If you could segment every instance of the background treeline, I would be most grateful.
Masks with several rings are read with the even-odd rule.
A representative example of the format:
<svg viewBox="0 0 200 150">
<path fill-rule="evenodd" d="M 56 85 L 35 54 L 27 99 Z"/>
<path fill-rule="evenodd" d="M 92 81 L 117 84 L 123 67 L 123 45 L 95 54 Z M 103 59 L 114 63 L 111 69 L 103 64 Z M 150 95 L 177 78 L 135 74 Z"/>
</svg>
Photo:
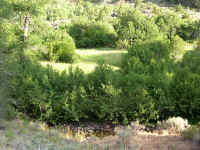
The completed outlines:
<svg viewBox="0 0 200 150">
<path fill-rule="evenodd" d="M 160 0 L 160 2 L 168 2 L 174 4 L 179 4 L 190 7 L 195 8 L 200 8 L 200 0 Z M 142 2 L 149 2 L 147 1 L 156 2 L 153 0 L 84 0 L 86 1 L 96 3 L 106 2 L 109 3 L 123 2 L 127 2 L 134 3 L 138 4 Z"/>
<path fill-rule="evenodd" d="M 126 124 L 131 121 L 136 120 L 146 124 L 155 124 L 157 121 L 166 119 L 172 116 L 180 116 L 188 119 L 192 122 L 196 122 L 200 121 L 200 69 L 199 64 L 200 56 L 199 47 L 192 51 L 185 51 L 185 43 L 197 41 L 200 35 L 200 22 L 171 12 L 167 13 L 160 10 L 156 11 L 150 16 L 144 15 L 139 8 L 134 8 L 127 5 L 97 5 L 87 2 L 83 2 L 73 3 L 69 2 L 52 0 L 46 5 L 23 5 L 16 3 L 12 7 L 16 14 L 8 21 L 1 22 L 4 31 L 9 33 L 5 36 L 8 40 L 5 46 L 4 52 L 12 56 L 10 66 L 12 74 L 9 85 L 11 96 L 16 100 L 11 103 L 16 110 L 36 119 L 42 120 L 54 125 L 68 122 L 85 121 L 110 121 L 114 123 L 122 123 Z M 75 54 L 75 47 L 83 48 L 100 47 L 107 47 L 124 48 L 128 49 L 128 53 L 124 58 L 119 69 L 116 70 L 102 62 L 96 68 L 93 72 L 86 74 L 80 69 L 76 69 L 72 68 L 67 71 L 61 72 L 56 71 L 50 66 L 46 68 L 41 66 L 37 61 L 44 60 L 72 63 L 79 57 Z M 29 34 L 27 39 L 23 42 L 23 18 L 28 14 L 32 19 L 29 28 Z"/>
<path fill-rule="evenodd" d="M 196 8 L 200 8 L 200 0 L 167 0 L 167 1 L 177 4 L 181 4 L 185 6 L 195 7 Z"/>
</svg>

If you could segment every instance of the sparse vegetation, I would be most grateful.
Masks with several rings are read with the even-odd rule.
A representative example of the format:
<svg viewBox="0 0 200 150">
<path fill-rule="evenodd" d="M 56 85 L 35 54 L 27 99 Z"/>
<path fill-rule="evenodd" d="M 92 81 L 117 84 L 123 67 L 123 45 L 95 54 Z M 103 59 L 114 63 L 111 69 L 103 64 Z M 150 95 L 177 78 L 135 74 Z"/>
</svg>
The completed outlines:
<svg viewBox="0 0 200 150">
<path fill-rule="evenodd" d="M 192 126 L 187 129 L 186 130 L 182 132 L 182 136 L 186 139 L 187 139 L 191 140 L 197 144 L 200 144 L 200 129 L 198 125 L 194 126 Z"/>
<path fill-rule="evenodd" d="M 172 131 L 177 132 L 179 133 L 183 131 L 189 127 L 188 121 L 183 119 L 184 118 L 178 117 L 172 117 L 174 118 L 169 118 L 169 119 L 158 123 L 158 128 L 163 129 L 174 130 Z"/>
</svg>

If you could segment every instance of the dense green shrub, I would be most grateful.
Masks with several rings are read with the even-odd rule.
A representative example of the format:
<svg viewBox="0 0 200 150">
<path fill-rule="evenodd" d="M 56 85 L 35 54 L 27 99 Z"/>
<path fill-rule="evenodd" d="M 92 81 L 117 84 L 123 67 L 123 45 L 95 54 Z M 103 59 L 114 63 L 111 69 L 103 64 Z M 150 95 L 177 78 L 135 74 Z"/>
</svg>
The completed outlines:
<svg viewBox="0 0 200 150">
<path fill-rule="evenodd" d="M 171 116 L 180 116 L 194 120 L 199 120 L 198 112 L 200 107 L 199 98 L 200 72 L 198 63 L 199 51 L 184 56 L 183 60 L 178 67 L 174 64 L 172 59 L 170 59 L 171 47 L 169 42 L 157 40 L 152 41 L 136 42 L 130 49 L 123 66 L 120 71 L 115 71 L 107 65 L 103 64 L 99 65 L 92 73 L 85 74 L 79 69 L 74 70 L 72 69 L 67 72 L 58 73 L 51 68 L 44 68 L 34 62 L 27 61 L 23 66 L 16 64 L 16 71 L 11 83 L 11 92 L 16 101 L 13 104 L 19 111 L 27 114 L 28 116 L 48 122 L 50 124 L 64 124 L 68 122 L 81 121 L 85 120 L 90 121 L 110 121 L 114 123 L 122 123 L 126 124 L 133 120 L 137 120 L 146 124 L 154 124 L 159 120 L 166 119 Z"/>
<path fill-rule="evenodd" d="M 126 75 L 113 71 L 108 65 L 101 65 L 96 68 L 95 71 L 85 76 L 81 70 L 70 70 L 67 74 L 66 72 L 60 73 L 52 70 L 52 68 L 43 68 L 36 63 L 26 62 L 25 67 L 19 66 L 16 67 L 17 71 L 15 78 L 13 78 L 11 86 L 12 95 L 16 100 L 13 105 L 18 109 L 18 111 L 26 113 L 28 116 L 48 122 L 50 124 L 63 124 L 69 122 L 80 121 L 84 120 L 91 121 L 111 121 L 116 124 L 120 122 L 126 124 L 130 121 L 135 120 L 148 124 L 151 123 L 155 123 L 159 117 L 159 109 L 155 101 L 155 97 L 163 97 L 163 91 L 158 89 L 154 92 L 155 88 L 152 87 L 152 83 L 158 79 L 156 75 L 154 81 L 148 76 L 132 73 Z M 161 84 L 164 80 L 158 81 L 156 87 L 165 87 Z M 153 95 L 153 93 L 157 93 L 157 95 Z M 165 111 L 165 108 L 161 109 Z"/>
<path fill-rule="evenodd" d="M 185 51 L 186 42 L 181 38 L 177 35 L 173 37 L 170 42 L 171 51 L 171 55 L 170 56 L 175 58 L 176 59 L 177 59 L 183 55 Z"/>
<path fill-rule="evenodd" d="M 168 61 L 170 57 L 170 53 L 172 52 L 169 42 L 160 40 L 149 40 L 151 41 L 137 42 L 132 46 L 132 47 L 128 49 L 128 58 L 125 59 L 123 68 L 126 72 L 133 69 L 137 72 L 146 74 L 153 72 L 149 69 L 153 69 L 152 67 L 159 67 L 159 64 L 163 63 L 164 65 Z M 152 66 L 151 65 L 152 63 Z M 149 67 L 151 68 L 148 68 Z"/>
<path fill-rule="evenodd" d="M 151 123 L 156 123 L 159 118 L 159 110 L 156 105 L 155 100 L 151 94 L 147 83 L 150 83 L 151 78 L 148 75 L 136 73 L 133 71 L 121 76 L 121 78 L 119 78 L 118 85 L 119 83 L 118 87 L 121 91 L 120 96 L 121 100 L 120 102 L 122 113 L 127 122 L 131 120 L 137 120 L 142 123 L 148 124 Z M 153 86 L 152 89 L 153 91 Z"/>
<path fill-rule="evenodd" d="M 2 48 L 1 51 L 3 51 L 7 53 L 11 53 L 15 51 L 17 49 L 22 46 L 23 36 L 23 34 L 19 28 L 19 24 L 15 23 L 17 24 L 12 24 L 8 22 L 5 21 L 4 23 L 2 20 L 1 26 L 1 30 L 0 30 L 3 34 L 0 35 L 1 45 L 2 43 L 1 48 Z M 5 41 L 7 42 L 2 42 Z"/>
<path fill-rule="evenodd" d="M 60 74 L 51 68 L 43 68 L 38 64 L 34 62 L 34 63 L 27 61 L 25 67 L 18 66 L 16 77 L 12 80 L 11 84 L 11 88 L 13 92 L 12 96 L 16 98 L 15 107 L 20 111 L 25 113 L 29 116 L 46 121 L 52 124 L 58 124 L 63 123 L 67 121 L 76 121 L 82 116 L 81 109 L 76 107 L 81 106 L 81 99 L 78 103 L 76 97 L 81 97 L 77 94 L 81 92 L 82 85 L 84 80 L 82 72 L 78 70 L 73 73 L 71 71 L 68 76 L 65 72 Z"/>
<path fill-rule="evenodd" d="M 62 31 L 52 31 L 54 32 L 50 33 L 49 34 L 46 38 L 45 43 L 49 49 L 46 57 L 50 60 L 53 61 L 73 62 L 75 57 L 75 44 L 72 38 L 66 33 Z"/>
<path fill-rule="evenodd" d="M 165 14 L 162 14 L 155 17 L 155 23 L 159 28 L 160 32 L 164 33 L 167 37 L 170 40 L 175 37 L 177 33 L 177 29 L 180 28 L 181 24 L 183 24 L 183 19 L 179 16 L 173 13 L 169 13 Z"/>
<path fill-rule="evenodd" d="M 96 47 L 107 47 L 105 46 L 113 47 L 115 46 L 115 42 L 117 38 L 117 35 L 112 25 L 107 23 L 97 22 L 92 23 L 84 22 L 79 21 L 81 22 L 76 22 L 72 24 L 72 25 L 69 29 L 69 33 L 74 39 L 77 47 L 81 48 Z"/>
<path fill-rule="evenodd" d="M 119 122 L 123 121 L 124 110 L 118 111 L 121 109 L 121 105 L 119 105 L 117 97 L 117 90 L 112 87 L 113 79 L 114 81 L 112 68 L 104 65 L 101 65 L 92 73 L 88 75 L 84 75 L 82 71 L 78 69 L 76 70 L 69 70 L 69 73 L 64 72 L 60 74 L 51 68 L 43 68 L 35 62 L 33 63 L 28 61 L 24 67 L 18 65 L 16 69 L 17 70 L 15 78 L 12 79 L 11 86 L 12 96 L 17 99 L 14 105 L 18 110 L 18 111 L 26 113 L 28 116 L 48 122 L 50 124 L 63 124 L 67 122 L 71 122 L 84 120 L 93 121 L 103 121 L 107 120 Z M 123 105 L 127 105 L 125 102 Z"/>
<path fill-rule="evenodd" d="M 199 65 L 200 61 L 200 52 L 199 50 L 195 50 L 189 52 L 185 54 L 181 63 L 180 62 L 180 67 L 175 73 L 175 75 L 172 83 L 170 89 L 172 94 L 172 98 L 173 98 L 176 104 L 175 105 L 175 110 L 174 114 L 187 118 L 191 121 L 199 121 L 200 117 L 198 113 L 200 110 L 199 111 L 200 106 L 200 102 L 199 97 L 200 97 L 199 93 L 200 89 L 200 69 Z"/>
<path fill-rule="evenodd" d="M 181 65 L 182 68 L 184 68 L 188 67 L 191 73 L 200 74 L 200 67 L 199 65 L 200 61 L 199 57 L 200 59 L 200 51 L 199 49 L 195 49 L 197 50 L 190 51 L 185 54 L 182 61 L 180 65 Z"/>
<path fill-rule="evenodd" d="M 177 71 L 171 86 L 170 88 L 172 96 L 172 97 L 174 100 L 175 104 L 174 106 L 175 108 L 173 113 L 177 116 L 181 116 L 190 120 L 188 121 L 198 122 L 200 119 L 199 113 L 200 103 L 199 97 L 200 97 L 199 93 L 200 89 L 200 78 L 199 74 L 191 73 L 189 69 L 187 68 L 182 68 L 184 69 L 180 69 Z"/>
<path fill-rule="evenodd" d="M 159 15 L 154 18 L 156 24 L 159 28 L 160 32 L 164 33 L 165 36 L 170 40 L 171 40 L 176 36 L 178 35 L 179 36 L 183 39 L 186 40 L 193 40 L 198 38 L 199 36 L 200 31 L 199 21 L 195 21 L 189 18 L 183 18 L 180 16 L 174 13 L 166 13 L 168 14 L 163 14 Z"/>
<path fill-rule="evenodd" d="M 134 42 L 138 41 L 142 41 L 162 37 L 162 33 L 159 33 L 158 27 L 157 26 L 153 21 L 153 20 L 146 17 L 140 12 L 138 11 L 128 12 L 130 11 L 126 11 L 119 16 L 119 21 L 116 25 L 115 23 L 115 28 L 118 34 L 119 38 L 119 40 L 123 45 L 120 47 L 120 45 L 118 45 L 120 48 L 124 48 L 125 47 L 123 46 L 128 44 L 123 44 L 124 43 L 120 41 L 127 41 L 129 46 L 133 44 Z M 126 46 L 125 48 L 127 48 Z"/>
<path fill-rule="evenodd" d="M 173 71 L 174 66 L 173 61 L 170 57 L 171 50 L 169 42 L 158 40 L 152 40 L 154 41 L 136 42 L 128 51 L 128 55 L 124 61 L 123 67 L 124 75 L 128 77 L 126 81 L 124 78 L 124 85 L 121 87 L 130 87 L 128 88 L 124 88 L 123 92 L 124 96 L 129 95 L 128 97 L 133 99 L 134 98 L 137 103 L 141 102 L 140 106 L 142 107 L 140 111 L 145 112 L 143 115 L 143 122 L 149 120 L 149 122 L 155 122 L 160 119 L 165 119 L 170 116 L 174 104 L 170 101 L 169 96 L 170 96 L 168 87 L 171 81 L 171 75 L 170 75 Z M 141 113 L 140 115 L 139 119 L 142 119 Z M 144 101 L 142 102 L 142 98 Z"/>
<path fill-rule="evenodd" d="M 200 37 L 200 21 L 193 21 L 187 20 L 189 21 L 186 21 L 182 24 L 181 25 L 179 29 L 178 27 L 177 33 L 179 36 L 185 40 L 194 40 Z"/>
</svg>

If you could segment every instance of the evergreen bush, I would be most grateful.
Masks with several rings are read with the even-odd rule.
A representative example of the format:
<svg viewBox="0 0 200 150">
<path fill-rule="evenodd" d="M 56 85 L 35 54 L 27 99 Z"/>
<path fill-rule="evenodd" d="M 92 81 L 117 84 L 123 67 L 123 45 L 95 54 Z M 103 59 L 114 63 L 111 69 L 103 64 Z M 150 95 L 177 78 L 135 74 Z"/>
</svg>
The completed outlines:
<svg viewBox="0 0 200 150">
<path fill-rule="evenodd" d="M 198 114 L 200 106 L 200 102 L 199 97 L 200 97 L 199 93 L 200 89 L 200 69 L 199 65 L 200 57 L 200 53 L 199 49 L 198 49 L 186 53 L 183 58 L 182 62 L 180 62 L 179 67 L 175 73 L 172 84 L 171 85 L 170 90 L 175 103 L 175 109 L 174 114 L 179 115 L 185 118 L 187 118 L 190 120 L 188 121 L 197 122 L 200 120 L 199 114 Z"/>
<path fill-rule="evenodd" d="M 85 22 L 77 22 L 73 24 L 72 25 L 69 29 L 69 33 L 74 39 L 77 47 L 79 48 L 83 48 L 102 47 L 113 47 L 115 46 L 115 42 L 117 38 L 117 34 L 114 29 L 112 25 L 108 23 L 98 22 L 91 22 L 93 23 Z"/>
<path fill-rule="evenodd" d="M 128 44 L 130 46 L 135 43 L 134 42 L 138 41 L 142 41 L 162 37 L 162 34 L 160 33 L 159 32 L 157 25 L 154 23 L 152 19 L 146 17 L 140 12 L 136 10 L 137 11 L 129 12 L 127 11 L 119 16 L 119 21 L 116 25 L 115 23 L 115 28 L 118 34 L 120 42 L 121 41 L 128 41 Z M 122 46 L 120 47 L 119 42 L 118 45 L 121 49 L 122 47 L 123 49 L 124 45 L 127 45 L 122 43 Z"/>
<path fill-rule="evenodd" d="M 73 40 L 67 33 L 59 31 L 55 32 L 55 30 L 52 34 L 51 32 L 49 36 L 48 35 L 45 44 L 47 45 L 48 49 L 49 49 L 46 57 L 50 60 L 53 61 L 71 62 L 73 62 L 75 58 L 75 44 Z"/>
<path fill-rule="evenodd" d="M 137 42 L 128 50 L 128 54 L 124 60 L 122 68 L 123 73 L 126 78 L 122 80 L 124 85 L 120 85 L 123 87 L 130 87 L 128 88 L 124 88 L 123 92 L 124 96 L 129 95 L 128 98 L 134 99 L 141 106 L 141 110 L 137 110 L 144 113 L 143 115 L 139 113 L 138 114 L 140 117 L 137 119 L 142 119 L 143 118 L 142 122 L 156 122 L 161 119 L 161 120 L 170 117 L 173 106 L 173 102 L 170 100 L 169 87 L 172 79 L 170 74 L 172 74 L 174 69 L 173 61 L 170 57 L 170 53 L 172 53 L 172 49 L 170 47 L 170 43 L 166 41 L 158 40 L 149 41 Z M 142 99 L 145 100 L 143 103 Z"/>
</svg>

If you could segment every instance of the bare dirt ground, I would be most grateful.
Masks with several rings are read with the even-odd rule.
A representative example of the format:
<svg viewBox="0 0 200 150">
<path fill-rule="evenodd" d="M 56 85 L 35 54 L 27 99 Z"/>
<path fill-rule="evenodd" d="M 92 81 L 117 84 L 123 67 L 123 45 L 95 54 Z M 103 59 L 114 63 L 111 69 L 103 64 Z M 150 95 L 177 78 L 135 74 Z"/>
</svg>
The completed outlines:
<svg viewBox="0 0 200 150">
<path fill-rule="evenodd" d="M 110 149 L 122 149 L 119 146 L 120 145 L 124 145 L 124 150 L 169 150 L 200 150 L 200 145 L 194 142 L 189 140 L 185 140 L 182 136 L 173 134 L 165 134 L 167 133 L 158 134 L 152 133 L 142 132 L 135 135 L 131 136 L 126 139 L 120 139 L 120 137 L 118 136 L 110 136 L 106 137 L 101 140 L 97 140 L 90 143 L 101 145 L 103 150 L 104 148 L 105 150 L 105 146 L 110 147 Z M 119 145 L 117 146 L 118 143 Z M 109 145 L 111 146 L 106 146 Z M 132 148 L 131 146 L 132 144 Z"/>
<path fill-rule="evenodd" d="M 181 136 L 177 136 L 169 135 L 164 136 L 160 135 L 161 136 L 151 135 L 139 135 L 131 138 L 131 141 L 135 147 L 136 150 L 200 150 L 200 148 L 197 144 L 192 142 L 193 141 L 188 141 L 184 140 Z"/>
</svg>

